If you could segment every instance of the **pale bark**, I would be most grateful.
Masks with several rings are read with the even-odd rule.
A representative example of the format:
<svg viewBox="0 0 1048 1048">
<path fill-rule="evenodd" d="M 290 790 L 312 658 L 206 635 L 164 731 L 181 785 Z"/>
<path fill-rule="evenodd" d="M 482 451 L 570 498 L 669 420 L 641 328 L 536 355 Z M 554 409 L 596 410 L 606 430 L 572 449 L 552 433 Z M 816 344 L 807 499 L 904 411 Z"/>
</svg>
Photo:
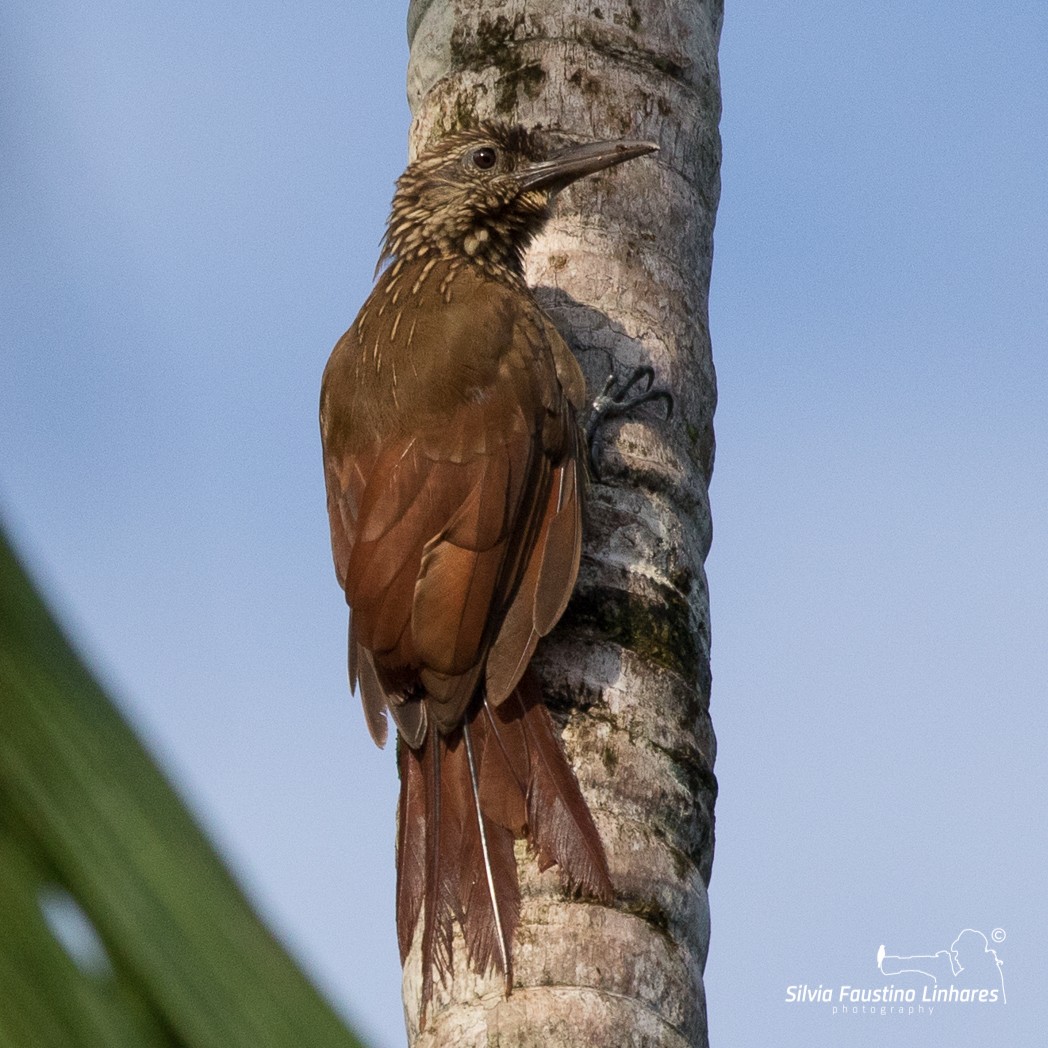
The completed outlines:
<svg viewBox="0 0 1048 1048">
<path fill-rule="evenodd" d="M 537 657 L 548 701 L 564 729 L 565 745 L 607 847 L 617 898 L 612 908 L 566 897 L 555 869 L 540 875 L 522 847 L 518 850 L 524 906 L 516 944 L 514 993 L 505 1000 L 499 978 L 480 979 L 467 970 L 460 942 L 452 982 L 438 989 L 424 1031 L 418 1031 L 418 951 L 406 965 L 404 995 L 413 1046 L 695 1046 L 707 1044 L 703 973 L 709 938 L 707 895 L 713 850 L 714 738 L 709 718 L 709 625 L 704 560 L 712 537 L 707 492 L 712 463 L 715 386 L 707 320 L 713 225 L 719 190 L 719 86 L 716 53 L 722 0 L 413 0 L 409 16 L 414 147 L 460 125 L 493 118 L 548 129 L 553 140 L 634 137 L 660 142 L 662 152 L 581 182 L 561 195 L 554 220 L 529 254 L 528 277 L 583 364 L 592 387 L 599 388 L 610 371 L 624 377 L 639 363 L 650 363 L 676 398 L 676 413 L 667 424 L 654 409 L 608 427 L 602 453 L 602 480 L 591 488 L 583 564 L 574 602 Z"/>
</svg>

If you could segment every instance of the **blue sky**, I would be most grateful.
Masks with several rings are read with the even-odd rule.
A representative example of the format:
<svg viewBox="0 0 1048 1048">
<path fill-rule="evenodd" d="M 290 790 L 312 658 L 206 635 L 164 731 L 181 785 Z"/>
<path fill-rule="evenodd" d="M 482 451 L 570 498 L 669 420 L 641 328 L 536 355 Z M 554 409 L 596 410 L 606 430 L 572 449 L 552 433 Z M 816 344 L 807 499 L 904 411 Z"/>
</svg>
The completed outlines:
<svg viewBox="0 0 1048 1048">
<path fill-rule="evenodd" d="M 1035 1044 L 1044 1029 L 1046 687 L 1048 664 L 1048 8 L 1042 3 L 815 3 L 729 3 L 722 48 L 724 167 L 710 312 L 720 387 L 711 582 L 720 797 L 708 993 L 714 1046 Z M 0 303 L 0 514 L 70 630 L 185 794 L 267 918 L 338 1006 L 383 1048 L 404 1044 L 392 907 L 395 774 L 391 754 L 374 749 L 344 682 L 345 610 L 331 568 L 315 416 L 320 370 L 367 293 L 394 179 L 406 160 L 403 15 L 382 5 L 14 2 L 0 16 L 7 60 L 0 74 Z M 1009 1002 L 1003 1009 L 947 1007 L 928 1017 L 834 1016 L 827 1007 L 784 1003 L 787 985 L 880 985 L 874 953 L 935 953 L 966 927 L 1000 932 Z"/>
</svg>

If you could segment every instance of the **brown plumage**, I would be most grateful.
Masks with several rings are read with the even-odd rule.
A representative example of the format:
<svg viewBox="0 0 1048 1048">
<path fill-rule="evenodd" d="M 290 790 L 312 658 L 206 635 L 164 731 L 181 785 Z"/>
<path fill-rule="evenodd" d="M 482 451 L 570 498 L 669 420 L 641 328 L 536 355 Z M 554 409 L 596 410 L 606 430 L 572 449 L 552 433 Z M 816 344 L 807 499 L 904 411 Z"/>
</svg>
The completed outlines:
<svg viewBox="0 0 1048 1048">
<path fill-rule="evenodd" d="M 576 178 L 654 150 L 649 143 L 617 142 L 578 146 L 546 159 L 524 130 L 488 125 L 449 136 L 411 165 L 399 181 L 381 262 L 389 261 L 354 324 L 338 343 L 324 372 L 320 420 L 335 571 L 351 610 L 349 656 L 351 684 L 359 686 L 369 730 L 379 746 L 385 743 L 387 709 L 400 733 L 397 920 L 401 959 L 406 959 L 421 918 L 424 1011 L 432 991 L 434 966 L 442 976 L 451 969 L 453 922 L 462 928 L 470 964 L 479 971 L 497 969 L 512 984 L 511 949 L 521 903 L 512 841 L 526 836 L 543 869 L 558 863 L 573 886 L 606 901 L 612 892 L 602 845 L 528 665 L 539 638 L 551 630 L 567 605 L 579 567 L 585 447 L 576 417 L 584 401 L 584 380 L 575 358 L 530 293 L 523 278 L 522 253 L 547 218 L 554 192 Z"/>
</svg>

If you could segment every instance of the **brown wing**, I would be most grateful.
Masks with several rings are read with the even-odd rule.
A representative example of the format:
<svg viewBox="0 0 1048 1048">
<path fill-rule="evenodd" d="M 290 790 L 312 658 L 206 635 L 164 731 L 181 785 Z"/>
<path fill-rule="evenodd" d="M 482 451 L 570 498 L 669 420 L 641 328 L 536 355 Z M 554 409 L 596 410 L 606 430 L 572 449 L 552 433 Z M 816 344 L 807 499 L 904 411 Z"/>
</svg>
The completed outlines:
<svg viewBox="0 0 1048 1048">
<path fill-rule="evenodd" d="M 578 571 L 581 549 L 581 522 L 578 459 L 570 458 L 555 469 L 541 520 L 537 538 L 516 593 L 489 654 L 486 666 L 486 690 L 490 701 L 497 705 L 510 695 L 526 669 L 539 639 L 550 631 L 562 615 L 572 592 Z"/>
<path fill-rule="evenodd" d="M 555 623 L 571 590 L 578 564 L 579 520 L 577 441 L 574 411 L 561 390 L 549 334 L 533 304 L 469 272 L 450 281 L 451 295 L 437 309 L 425 295 L 408 296 L 400 310 L 384 312 L 371 301 L 334 352 L 325 377 L 321 414 L 335 568 L 351 608 L 351 675 L 359 682 L 371 732 L 381 745 L 385 736 L 383 711 L 388 706 L 408 744 L 420 745 L 428 716 L 446 733 L 459 723 L 488 665 L 488 693 L 497 703 L 513 688 L 540 635 Z M 436 268 L 428 280 L 443 279 Z"/>
<path fill-rule="evenodd" d="M 550 632 L 565 610 L 577 578 L 581 551 L 583 498 L 587 478 L 583 464 L 586 453 L 581 431 L 575 423 L 575 410 L 580 409 L 585 399 L 585 379 L 576 359 L 550 320 L 544 314 L 538 313 L 545 339 L 550 347 L 559 385 L 572 410 L 568 412 L 571 421 L 556 437 L 567 445 L 556 457 L 557 461 L 535 543 L 519 586 L 488 658 L 486 669 L 486 690 L 489 699 L 498 706 L 510 695 L 522 676 L 540 638 Z"/>
</svg>

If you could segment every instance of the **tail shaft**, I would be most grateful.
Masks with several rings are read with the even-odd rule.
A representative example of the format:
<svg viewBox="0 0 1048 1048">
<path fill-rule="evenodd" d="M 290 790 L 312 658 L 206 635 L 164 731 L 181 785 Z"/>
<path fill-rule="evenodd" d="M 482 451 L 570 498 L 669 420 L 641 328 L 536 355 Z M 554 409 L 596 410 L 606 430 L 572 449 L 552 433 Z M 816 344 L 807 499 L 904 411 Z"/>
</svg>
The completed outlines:
<svg viewBox="0 0 1048 1048">
<path fill-rule="evenodd" d="M 510 950 L 501 916 L 485 826 L 486 820 L 480 798 L 477 765 L 472 746 L 470 725 L 467 721 L 462 729 L 467 755 L 485 875 L 491 906 L 502 970 L 505 976 L 507 995 L 512 984 L 512 974 Z"/>
</svg>

